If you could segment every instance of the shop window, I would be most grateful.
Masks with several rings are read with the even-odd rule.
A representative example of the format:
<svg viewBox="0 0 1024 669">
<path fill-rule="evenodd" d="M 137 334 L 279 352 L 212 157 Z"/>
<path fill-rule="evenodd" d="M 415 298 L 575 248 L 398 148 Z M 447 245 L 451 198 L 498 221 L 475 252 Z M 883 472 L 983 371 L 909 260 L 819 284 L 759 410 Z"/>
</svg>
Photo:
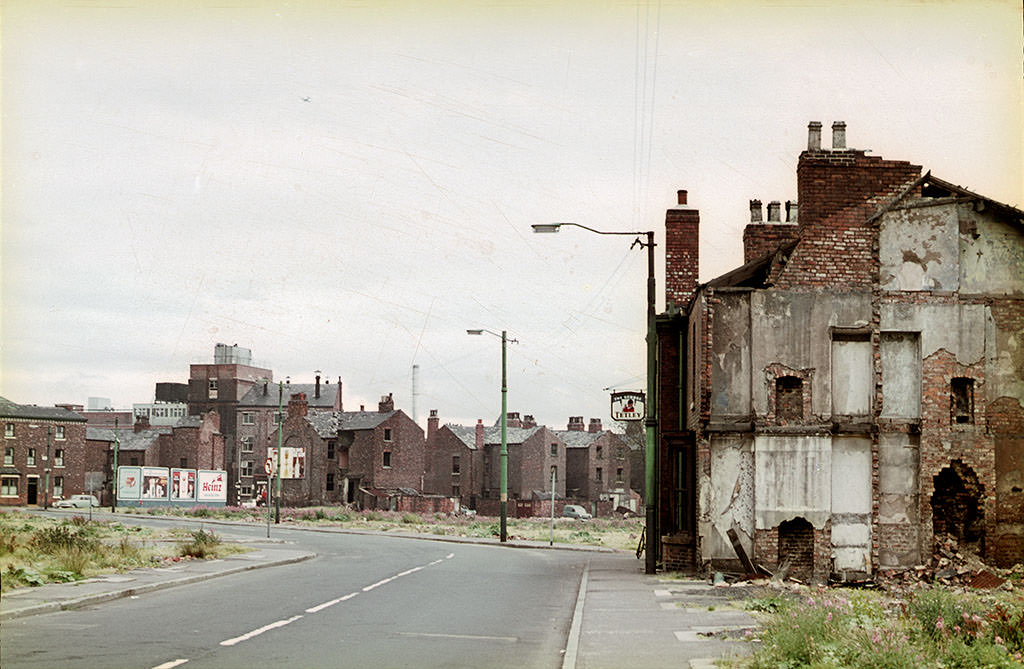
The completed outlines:
<svg viewBox="0 0 1024 669">
<path fill-rule="evenodd" d="M 962 377 L 951 378 L 951 422 L 959 424 L 969 424 L 974 422 L 974 379 Z"/>
</svg>

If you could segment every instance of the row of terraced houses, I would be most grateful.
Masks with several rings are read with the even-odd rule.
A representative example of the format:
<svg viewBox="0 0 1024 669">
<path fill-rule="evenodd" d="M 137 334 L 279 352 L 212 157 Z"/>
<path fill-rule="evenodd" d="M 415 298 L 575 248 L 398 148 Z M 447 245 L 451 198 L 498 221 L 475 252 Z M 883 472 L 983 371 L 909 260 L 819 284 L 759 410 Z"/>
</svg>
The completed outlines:
<svg viewBox="0 0 1024 669">
<path fill-rule="evenodd" d="M 376 407 L 345 410 L 341 378 L 333 383 L 317 374 L 312 384 L 275 383 L 272 370 L 253 365 L 250 350 L 218 343 L 212 364 L 192 364 L 188 384 L 157 383 L 157 402 L 131 414 L 106 411 L 86 411 L 79 404 L 44 407 L 1 401 L 0 418 L 6 429 L 0 505 L 45 505 L 72 494 L 92 493 L 109 505 L 115 453 L 119 465 L 226 470 L 230 482 L 228 504 L 241 504 L 264 500 L 269 477 L 265 463 L 273 462 L 279 442 L 290 460 L 282 470 L 281 502 L 287 506 L 348 504 L 363 508 L 453 511 L 464 507 L 490 514 L 498 505 L 500 434 L 498 426 L 441 424 L 436 410 L 431 410 L 426 432 L 404 411 L 396 409 L 392 395 L 383 396 Z M 638 509 L 639 495 L 630 490 L 632 452 L 622 435 L 603 428 L 599 419 L 571 417 L 564 431 L 537 425 L 531 416 L 510 412 L 507 417 L 508 491 L 518 513 L 525 515 L 549 511 L 552 489 L 557 510 L 567 502 L 583 504 L 596 513 Z M 188 414 L 167 422 L 152 417 Z"/>
</svg>

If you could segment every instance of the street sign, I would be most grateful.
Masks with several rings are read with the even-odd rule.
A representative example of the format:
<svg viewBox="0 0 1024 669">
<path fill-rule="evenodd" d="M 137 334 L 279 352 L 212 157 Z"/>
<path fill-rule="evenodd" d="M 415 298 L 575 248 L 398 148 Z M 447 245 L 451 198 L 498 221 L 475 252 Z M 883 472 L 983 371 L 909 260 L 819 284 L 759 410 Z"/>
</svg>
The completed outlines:
<svg viewBox="0 0 1024 669">
<path fill-rule="evenodd" d="M 631 391 L 620 391 L 611 393 L 611 415 L 613 419 L 623 421 L 638 421 L 645 419 L 645 395 L 643 392 Z"/>
<path fill-rule="evenodd" d="M 265 464 L 265 471 L 267 475 L 272 475 L 274 467 L 272 457 L 267 457 Z"/>
</svg>

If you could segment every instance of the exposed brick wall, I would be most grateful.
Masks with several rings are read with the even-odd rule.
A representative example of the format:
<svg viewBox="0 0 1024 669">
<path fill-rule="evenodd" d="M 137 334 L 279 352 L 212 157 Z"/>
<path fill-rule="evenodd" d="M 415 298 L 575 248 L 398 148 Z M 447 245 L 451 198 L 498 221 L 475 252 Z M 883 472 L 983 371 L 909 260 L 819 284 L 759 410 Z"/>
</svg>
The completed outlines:
<svg viewBox="0 0 1024 669">
<path fill-rule="evenodd" d="M 762 258 L 774 252 L 783 245 L 795 241 L 799 235 L 799 226 L 794 223 L 751 223 L 746 226 L 743 234 L 744 264 Z"/>
</svg>

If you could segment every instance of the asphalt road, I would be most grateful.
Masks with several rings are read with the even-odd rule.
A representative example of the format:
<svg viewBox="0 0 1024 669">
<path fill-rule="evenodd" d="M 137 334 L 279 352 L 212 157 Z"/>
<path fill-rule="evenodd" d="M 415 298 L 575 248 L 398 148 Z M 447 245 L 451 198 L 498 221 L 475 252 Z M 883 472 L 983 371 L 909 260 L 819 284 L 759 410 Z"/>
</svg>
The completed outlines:
<svg viewBox="0 0 1024 669">
<path fill-rule="evenodd" d="M 312 560 L 276 568 L 256 570 L 87 608 L 8 621 L 0 630 L 0 664 L 7 669 L 77 667 L 217 667 L 504 667 L 559 667 L 586 557 L 572 552 L 503 548 L 373 536 L 274 529 L 273 536 L 319 554 Z M 265 536 L 265 528 L 217 527 L 220 536 Z M 158 524 L 158 518 L 137 521 Z"/>
</svg>

